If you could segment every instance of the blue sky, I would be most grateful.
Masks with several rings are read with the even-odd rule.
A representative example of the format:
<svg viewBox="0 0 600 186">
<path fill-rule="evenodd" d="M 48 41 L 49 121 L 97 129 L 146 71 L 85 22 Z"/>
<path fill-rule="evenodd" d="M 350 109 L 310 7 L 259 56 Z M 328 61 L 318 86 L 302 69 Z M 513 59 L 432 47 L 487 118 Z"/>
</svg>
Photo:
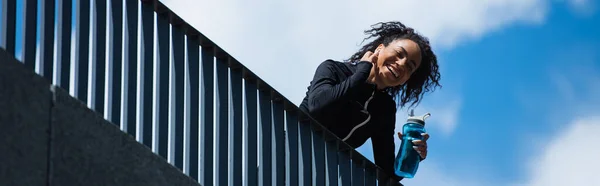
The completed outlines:
<svg viewBox="0 0 600 186">
<path fill-rule="evenodd" d="M 462 101 L 457 127 L 452 135 L 446 138 L 433 136 L 430 145 L 431 160 L 436 162 L 441 169 L 453 170 L 462 167 L 469 167 L 482 178 L 502 185 L 507 180 L 526 180 L 529 176 L 524 163 L 540 158 L 538 143 L 544 143 L 568 128 L 573 117 L 578 117 L 582 114 L 599 114 L 597 82 L 600 73 L 600 18 L 597 14 L 589 15 L 580 15 L 563 6 L 554 6 L 546 18 L 546 22 L 540 25 L 512 25 L 495 32 L 490 33 L 476 41 L 467 42 L 455 48 L 439 52 L 440 60 L 445 61 L 444 87 L 458 87 Z M 453 176 L 463 176 L 461 171 L 448 173 Z M 587 112 L 579 111 L 577 107 L 588 107 Z M 563 80 L 571 87 L 560 87 Z M 569 95 L 565 95 L 564 91 L 570 91 Z M 596 77 L 596 86 L 592 81 Z"/>
<path fill-rule="evenodd" d="M 582 117 L 599 116 L 598 82 L 600 75 L 600 16 L 596 14 L 581 14 L 563 6 L 553 6 L 546 18 L 545 23 L 538 25 L 515 24 L 485 35 L 477 41 L 466 42 L 455 48 L 439 52 L 440 60 L 447 62 L 443 76 L 445 87 L 458 87 L 462 101 L 458 122 L 454 133 L 448 137 L 432 138 L 430 145 L 431 161 L 435 161 L 441 171 L 460 178 L 466 173 L 474 173 L 488 185 L 492 182 L 498 185 L 505 185 L 530 180 L 527 164 L 543 157 L 544 150 L 552 145 L 547 142 L 568 131 L 573 120 Z M 573 156 L 562 157 L 551 164 L 572 163 L 574 167 L 586 165 L 572 160 L 579 153 L 586 153 L 587 150 L 579 149 L 584 152 L 571 152 Z M 597 169 L 584 169 L 564 170 L 568 176 L 568 171 L 580 171 L 591 170 L 597 173 Z M 581 148 L 594 148 L 596 147 L 582 145 Z M 594 119 L 593 124 L 598 125 L 600 121 Z M 576 143 L 592 143 L 583 140 Z M 558 177 L 551 179 L 570 179 Z M 595 185 L 588 182 L 583 185 Z M 559 152 L 550 152 L 555 155 Z M 429 168 L 425 165 L 423 169 Z"/>
<path fill-rule="evenodd" d="M 369 4 L 362 1 L 319 1 L 285 2 L 274 0 L 265 0 L 249 2 L 232 0 L 225 1 L 165 0 L 166 4 L 183 18 L 218 44 L 296 104 L 301 102 L 316 65 L 327 58 L 342 59 L 353 53 L 362 39 L 362 31 L 377 21 L 400 20 L 431 38 L 441 66 L 443 88 L 427 96 L 416 110 L 418 114 L 431 111 L 432 115 L 427 125 L 430 135 L 428 159 L 423 162 L 416 178 L 403 181 L 409 185 L 523 185 L 527 186 L 548 185 L 600 185 L 600 178 L 592 173 L 598 173 L 600 149 L 596 147 L 600 142 L 600 70 L 600 3 L 589 0 L 546 1 L 542 0 L 500 0 L 496 1 L 458 0 L 450 2 L 442 0 L 418 1 L 373 1 Z M 357 150 L 372 160 L 371 146 L 369 142 Z M 398 112 L 397 131 L 403 123 L 407 112 L 402 110 Z"/>
</svg>

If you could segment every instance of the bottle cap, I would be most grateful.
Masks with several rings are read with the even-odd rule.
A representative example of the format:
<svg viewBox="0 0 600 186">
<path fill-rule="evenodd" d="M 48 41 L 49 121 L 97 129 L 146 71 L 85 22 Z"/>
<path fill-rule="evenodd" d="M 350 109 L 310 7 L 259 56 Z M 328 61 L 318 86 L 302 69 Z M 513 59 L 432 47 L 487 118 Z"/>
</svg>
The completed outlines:
<svg viewBox="0 0 600 186">
<path fill-rule="evenodd" d="M 420 116 L 414 116 L 414 109 L 411 109 L 411 111 L 407 120 L 407 122 L 411 122 L 418 123 L 424 125 L 425 125 L 425 119 L 432 115 L 429 113 L 425 113 L 424 115 Z"/>
</svg>

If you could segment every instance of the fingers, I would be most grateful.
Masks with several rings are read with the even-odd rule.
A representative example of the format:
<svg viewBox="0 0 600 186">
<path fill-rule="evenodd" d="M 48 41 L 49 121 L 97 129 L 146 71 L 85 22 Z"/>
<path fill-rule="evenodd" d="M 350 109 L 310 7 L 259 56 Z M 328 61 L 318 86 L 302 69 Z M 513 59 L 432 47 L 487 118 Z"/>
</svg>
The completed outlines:
<svg viewBox="0 0 600 186">
<path fill-rule="evenodd" d="M 418 153 L 419 151 L 421 155 L 422 152 L 425 152 L 426 154 L 427 150 L 426 146 L 413 146 L 413 150 L 414 148 Z"/>
<path fill-rule="evenodd" d="M 418 152 L 422 159 L 425 159 L 427 155 L 427 144 L 426 140 L 414 140 L 412 141 L 414 145 L 413 148 L 414 149 Z M 425 137 L 424 139 L 426 139 Z"/>
<path fill-rule="evenodd" d="M 422 159 L 425 159 L 427 156 L 427 151 L 426 147 L 422 146 L 413 146 L 413 149 L 415 149 L 419 155 L 420 155 Z"/>
<path fill-rule="evenodd" d="M 379 51 L 381 51 L 377 49 L 370 57 L 372 63 L 376 63 L 377 62 L 377 58 L 379 54 Z"/>
<path fill-rule="evenodd" d="M 367 51 L 363 56 L 361 59 L 361 61 L 367 61 L 371 62 L 371 57 L 373 54 L 373 52 L 369 51 Z"/>
<path fill-rule="evenodd" d="M 428 133 L 423 133 L 421 134 L 422 136 L 424 141 L 427 141 L 429 138 L 430 137 Z"/>
<path fill-rule="evenodd" d="M 374 52 L 369 51 L 365 52 L 365 53 L 361 59 L 361 61 L 368 61 L 374 63 L 377 61 L 377 57 L 379 53 L 379 50 L 377 50 Z"/>
<path fill-rule="evenodd" d="M 425 150 L 426 151 L 428 147 L 427 148 L 427 144 L 426 141 L 418 140 L 413 140 L 412 142 L 414 146 L 412 147 L 415 148 L 419 148 L 417 149 L 421 151 Z"/>
<path fill-rule="evenodd" d="M 417 140 L 413 140 L 413 144 L 416 146 L 413 146 L 413 150 L 414 148 L 419 154 L 423 160 L 424 159 L 425 159 L 427 155 L 428 150 L 427 149 L 427 145 L 425 141 Z"/>
<path fill-rule="evenodd" d="M 413 144 L 417 146 L 426 146 L 427 144 L 427 142 L 423 140 L 412 140 Z"/>
<path fill-rule="evenodd" d="M 412 140 L 413 146 L 414 144 L 413 149 L 415 149 L 421 157 L 423 161 L 427 156 L 427 141 L 429 138 L 430 137 L 428 133 L 422 133 L 423 140 Z M 402 139 L 403 134 L 399 131 L 398 133 L 397 131 L 398 138 Z"/>
</svg>

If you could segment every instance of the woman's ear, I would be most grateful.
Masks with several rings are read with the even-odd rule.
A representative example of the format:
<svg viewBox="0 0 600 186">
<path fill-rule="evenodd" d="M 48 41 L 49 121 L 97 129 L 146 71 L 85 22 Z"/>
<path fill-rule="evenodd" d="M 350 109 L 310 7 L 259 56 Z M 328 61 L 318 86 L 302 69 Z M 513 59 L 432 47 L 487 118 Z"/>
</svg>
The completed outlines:
<svg viewBox="0 0 600 186">
<path fill-rule="evenodd" d="M 379 44 L 381 45 L 377 45 L 379 46 L 375 49 L 377 51 L 378 49 L 380 53 L 385 47 L 383 44 Z"/>
</svg>

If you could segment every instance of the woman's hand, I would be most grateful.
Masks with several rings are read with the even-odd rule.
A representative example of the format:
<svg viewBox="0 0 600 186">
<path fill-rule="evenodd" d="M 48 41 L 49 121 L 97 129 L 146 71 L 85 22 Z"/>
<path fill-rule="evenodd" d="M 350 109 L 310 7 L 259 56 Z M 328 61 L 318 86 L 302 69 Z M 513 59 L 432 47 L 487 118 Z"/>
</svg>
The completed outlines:
<svg viewBox="0 0 600 186">
<path fill-rule="evenodd" d="M 367 61 L 373 63 L 373 65 L 376 65 L 377 61 L 377 58 L 379 54 L 379 49 L 376 49 L 375 52 L 367 51 L 363 56 L 361 59 L 361 61 Z"/>
<path fill-rule="evenodd" d="M 374 53 L 370 51 L 367 51 L 363 56 L 361 59 L 361 61 L 371 62 L 372 65 L 371 74 L 376 76 L 373 76 L 372 82 L 377 82 L 377 76 L 379 73 L 379 69 L 377 63 L 380 49 L 376 49 Z"/>
<path fill-rule="evenodd" d="M 426 159 L 427 155 L 427 141 L 429 138 L 430 137 L 428 133 L 422 133 L 421 135 L 423 136 L 423 140 L 414 140 L 412 141 L 415 146 L 412 147 L 418 152 L 421 157 L 421 161 L 422 160 Z M 400 132 L 398 132 L 398 136 L 401 140 L 402 138 L 402 133 Z"/>
</svg>

